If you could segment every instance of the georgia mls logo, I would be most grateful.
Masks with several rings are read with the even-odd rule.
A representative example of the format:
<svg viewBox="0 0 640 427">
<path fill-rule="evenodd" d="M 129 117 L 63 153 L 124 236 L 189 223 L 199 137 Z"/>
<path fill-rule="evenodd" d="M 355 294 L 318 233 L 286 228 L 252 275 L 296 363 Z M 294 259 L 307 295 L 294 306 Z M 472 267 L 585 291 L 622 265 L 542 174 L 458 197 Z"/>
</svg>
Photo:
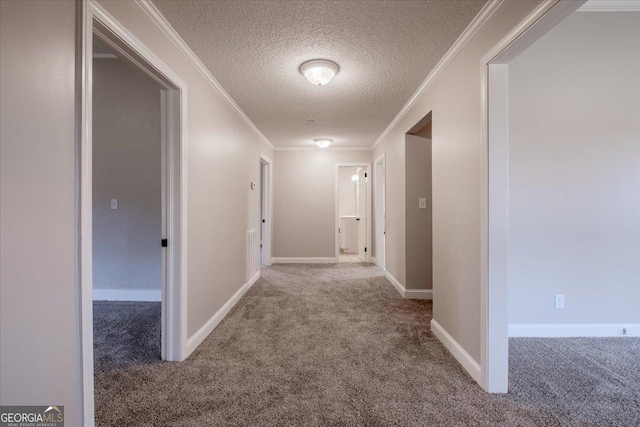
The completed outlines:
<svg viewBox="0 0 640 427">
<path fill-rule="evenodd" d="M 64 427 L 64 406 L 58 405 L 56 406 L 52 405 L 50 406 L 0 406 L 0 427 Z"/>
</svg>

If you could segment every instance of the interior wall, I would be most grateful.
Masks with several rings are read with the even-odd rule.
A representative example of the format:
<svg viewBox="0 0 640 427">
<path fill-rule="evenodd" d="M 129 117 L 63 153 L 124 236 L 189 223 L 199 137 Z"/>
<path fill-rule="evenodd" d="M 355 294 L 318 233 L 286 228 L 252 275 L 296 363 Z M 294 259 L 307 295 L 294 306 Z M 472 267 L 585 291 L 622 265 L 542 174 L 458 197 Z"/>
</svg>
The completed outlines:
<svg viewBox="0 0 640 427">
<path fill-rule="evenodd" d="M 162 248 L 160 244 L 162 238 L 161 151 L 161 108 L 160 88 L 150 77 L 117 59 L 93 59 L 93 289 L 124 289 L 161 290 L 162 280 Z M 118 199 L 118 210 L 111 209 L 110 199 Z"/>
<path fill-rule="evenodd" d="M 335 232 L 337 226 L 335 222 L 335 163 L 362 162 L 372 162 L 370 150 L 321 150 L 308 150 L 275 151 L 274 157 L 273 184 L 273 258 L 295 258 L 304 257 L 335 258 Z"/>
<path fill-rule="evenodd" d="M 77 242 L 75 108 L 76 3 L 72 1 L 2 1 L 0 7 L 0 183 L 0 405 L 42 405 L 47 403 L 65 405 L 65 425 L 80 426 L 80 374 L 76 246 Z"/>
<path fill-rule="evenodd" d="M 387 169 L 387 269 L 400 283 L 406 285 L 405 222 L 405 134 L 429 112 L 433 112 L 432 178 L 433 188 L 433 272 L 434 318 L 448 333 L 476 362 L 480 363 L 481 329 L 480 309 L 481 271 L 481 186 L 482 132 L 481 113 L 482 57 L 521 22 L 541 3 L 537 0 L 528 1 L 502 2 L 453 59 L 417 98 L 374 149 L 374 159 L 386 152 Z"/>
<path fill-rule="evenodd" d="M 510 137 L 509 208 L 509 323 L 593 323 L 640 322 L 640 12 L 611 13 L 575 12 L 509 64 Z M 554 309 L 554 294 L 565 294 L 565 309 Z"/>
<path fill-rule="evenodd" d="M 355 216 L 357 213 L 357 195 L 356 197 L 357 182 L 352 181 L 352 176 L 357 173 L 357 168 L 340 167 L 339 170 L 339 216 Z"/>
<path fill-rule="evenodd" d="M 432 199 L 431 176 L 431 148 L 432 142 L 429 138 L 407 134 L 405 143 L 406 187 L 406 281 L 405 288 L 410 289 L 432 289 Z M 424 209 L 419 209 L 419 198 L 425 198 L 427 203 Z"/>
<path fill-rule="evenodd" d="M 100 0 L 99 4 L 180 77 L 188 86 L 187 110 L 188 114 L 187 184 L 187 227 L 188 277 L 187 290 L 188 320 L 187 331 L 189 337 L 199 330 L 239 289 L 246 282 L 246 233 L 248 229 L 260 229 L 260 188 L 251 189 L 250 183 L 260 181 L 260 152 L 272 157 L 272 150 L 251 128 L 153 21 L 137 2 L 124 2 L 116 0 Z"/>
</svg>

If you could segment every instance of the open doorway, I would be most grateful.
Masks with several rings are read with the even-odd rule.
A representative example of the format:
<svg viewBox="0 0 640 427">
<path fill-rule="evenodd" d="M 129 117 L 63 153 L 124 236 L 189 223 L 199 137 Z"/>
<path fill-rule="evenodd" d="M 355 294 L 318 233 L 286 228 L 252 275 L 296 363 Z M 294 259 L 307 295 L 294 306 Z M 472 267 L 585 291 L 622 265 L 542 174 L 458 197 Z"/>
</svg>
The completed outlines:
<svg viewBox="0 0 640 427">
<path fill-rule="evenodd" d="M 162 193 L 164 176 L 161 130 L 161 87 L 146 74 L 119 59 L 115 52 L 95 34 L 93 43 L 92 132 L 93 147 L 92 172 L 93 251 L 94 367 L 96 373 L 107 372 L 115 368 L 158 362 L 162 359 L 162 291 L 166 267 L 161 244 L 166 234 L 164 216 L 166 201 Z"/>
<path fill-rule="evenodd" d="M 376 160 L 374 177 L 375 187 L 375 255 L 377 265 L 386 270 L 386 243 L 385 239 L 386 235 L 386 202 L 385 155 L 383 154 Z"/>
<path fill-rule="evenodd" d="M 261 154 L 260 157 L 260 265 L 265 266 L 270 266 L 272 262 L 271 259 L 271 212 L 272 200 L 271 196 L 272 190 L 271 186 L 272 168 L 272 161 L 267 157 Z"/>
<path fill-rule="evenodd" d="M 336 221 L 337 225 L 336 246 L 336 261 L 341 262 L 370 262 L 370 211 L 371 207 L 370 186 L 370 164 L 342 164 L 336 165 Z"/>
<path fill-rule="evenodd" d="M 135 319 L 145 318 L 151 322 L 141 322 L 133 333 L 125 332 L 121 337 L 131 345 L 120 355 L 111 354 L 95 366 L 100 369 L 118 364 L 154 360 L 182 361 L 187 356 L 186 323 L 186 278 L 187 264 L 185 239 L 186 199 L 186 84 L 173 72 L 95 2 L 88 2 L 83 16 L 82 35 L 82 83 L 79 134 L 78 180 L 79 184 L 79 252 L 82 361 L 82 394 L 83 426 L 95 425 L 95 394 L 94 345 L 94 319 L 102 328 L 125 327 Z M 94 317 L 94 295 L 99 300 L 137 300 L 133 303 L 151 303 L 151 308 L 146 307 L 114 323 L 112 317 L 117 313 L 109 308 L 97 309 Z M 110 93 L 109 84 L 117 83 L 116 72 L 130 85 L 134 79 L 140 86 L 130 87 L 132 94 L 123 93 L 124 81 Z M 95 342 L 100 351 L 111 351 L 107 342 L 114 334 L 101 331 Z M 142 103 L 152 93 L 153 103 Z M 132 289 L 122 286 L 128 279 Z M 132 96 L 143 89 L 146 95 Z M 128 309 L 120 304 L 119 311 L 124 312 Z"/>
<path fill-rule="evenodd" d="M 640 90 L 640 12 L 616 13 L 587 3 L 576 12 L 579 2 L 562 2 L 550 9 L 540 10 L 539 20 L 511 46 L 506 40 L 486 57 L 488 85 L 487 216 L 487 280 L 483 368 L 488 391 L 508 392 L 512 399 L 537 401 L 561 416 L 558 420 L 564 424 L 631 425 L 637 422 L 637 412 L 629 411 L 627 403 L 639 394 L 637 374 L 640 370 L 636 355 L 640 344 L 638 300 L 640 293 L 640 191 L 640 130 L 638 126 Z M 553 390 L 552 399 L 539 399 L 541 389 Z"/>
</svg>

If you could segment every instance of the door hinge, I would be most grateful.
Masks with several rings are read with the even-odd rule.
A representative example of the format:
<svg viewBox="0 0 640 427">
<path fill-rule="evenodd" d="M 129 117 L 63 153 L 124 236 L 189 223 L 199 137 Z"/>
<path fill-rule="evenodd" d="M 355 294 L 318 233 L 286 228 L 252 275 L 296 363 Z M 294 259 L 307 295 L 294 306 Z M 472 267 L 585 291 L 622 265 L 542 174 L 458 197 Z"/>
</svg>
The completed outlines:
<svg viewBox="0 0 640 427">
<path fill-rule="evenodd" d="M 264 219 L 262 219 L 262 223 L 266 223 L 266 220 Z"/>
<path fill-rule="evenodd" d="M 360 221 L 360 218 L 356 218 L 356 221 Z"/>
<path fill-rule="evenodd" d="M 364 177 L 367 178 L 367 173 L 366 174 L 365 172 Z"/>
<path fill-rule="evenodd" d="M 364 251 L 366 253 L 367 253 L 367 249 L 365 246 Z"/>
<path fill-rule="evenodd" d="M 161 246 L 164 247 L 168 247 L 168 240 L 166 239 L 162 239 L 161 242 Z"/>
</svg>

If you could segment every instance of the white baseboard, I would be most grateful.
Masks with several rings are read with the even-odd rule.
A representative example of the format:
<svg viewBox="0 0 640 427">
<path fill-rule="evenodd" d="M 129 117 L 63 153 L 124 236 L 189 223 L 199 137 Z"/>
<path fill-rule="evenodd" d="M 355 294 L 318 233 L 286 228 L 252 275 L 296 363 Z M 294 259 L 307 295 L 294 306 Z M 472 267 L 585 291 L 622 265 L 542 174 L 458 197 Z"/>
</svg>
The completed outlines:
<svg viewBox="0 0 640 427">
<path fill-rule="evenodd" d="M 272 258 L 272 264 L 314 264 L 333 263 L 337 263 L 337 259 L 334 257 L 296 257 L 286 258 L 283 257 L 279 258 Z"/>
<path fill-rule="evenodd" d="M 433 290 L 406 289 L 392 274 L 385 270 L 385 276 L 396 288 L 403 298 L 408 299 L 422 299 L 433 300 Z"/>
<path fill-rule="evenodd" d="M 218 325 L 243 296 L 261 276 L 259 270 L 255 275 L 236 292 L 192 337 L 187 340 L 186 353 L 184 357 L 185 360 L 207 337 Z"/>
<path fill-rule="evenodd" d="M 640 337 L 640 324 L 636 323 L 619 323 L 615 324 L 509 324 L 509 337 L 621 337 L 625 336 L 632 337 Z M 626 329 L 626 335 L 623 334 L 623 329 Z"/>
<path fill-rule="evenodd" d="M 155 290 L 118 289 L 92 289 L 92 296 L 94 301 L 136 301 L 159 302 L 162 300 L 162 293 L 161 289 Z"/>
<path fill-rule="evenodd" d="M 404 298 L 409 299 L 419 299 L 432 300 L 433 298 L 433 291 L 431 290 L 410 289 L 406 289 L 404 294 Z"/>
<path fill-rule="evenodd" d="M 447 331 L 433 318 L 431 321 L 431 330 L 433 333 L 442 343 L 469 374 L 479 385 L 481 382 L 481 367 Z"/>
</svg>

